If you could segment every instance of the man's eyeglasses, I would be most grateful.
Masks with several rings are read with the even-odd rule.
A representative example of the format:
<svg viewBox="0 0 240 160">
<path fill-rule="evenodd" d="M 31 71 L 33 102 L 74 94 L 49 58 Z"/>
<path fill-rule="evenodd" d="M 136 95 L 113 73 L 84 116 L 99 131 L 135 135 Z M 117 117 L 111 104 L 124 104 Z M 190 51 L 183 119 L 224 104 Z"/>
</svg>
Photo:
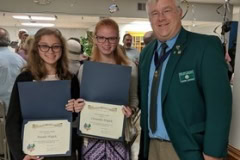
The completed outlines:
<svg viewBox="0 0 240 160">
<path fill-rule="evenodd" d="M 49 46 L 47 45 L 38 45 L 38 48 L 43 52 L 48 52 L 51 47 L 52 52 L 60 52 L 62 48 L 62 46 L 58 45 Z"/>
<path fill-rule="evenodd" d="M 172 14 L 174 11 L 172 8 L 167 8 L 161 11 L 154 11 L 150 13 L 150 16 L 153 17 L 158 17 L 160 15 L 164 16 L 168 16 Z"/>
<path fill-rule="evenodd" d="M 106 42 L 107 39 L 109 43 L 114 44 L 118 42 L 118 37 L 106 37 L 100 36 L 96 36 L 96 38 L 99 43 L 103 43 Z"/>
</svg>

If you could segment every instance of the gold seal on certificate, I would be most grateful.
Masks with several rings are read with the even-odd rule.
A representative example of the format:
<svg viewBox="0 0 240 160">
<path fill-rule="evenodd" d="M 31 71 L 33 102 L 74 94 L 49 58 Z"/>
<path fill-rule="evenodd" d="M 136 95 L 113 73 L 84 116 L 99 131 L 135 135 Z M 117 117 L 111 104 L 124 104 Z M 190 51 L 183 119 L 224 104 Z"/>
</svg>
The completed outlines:
<svg viewBox="0 0 240 160">
<path fill-rule="evenodd" d="M 71 123 L 67 120 L 43 120 L 39 121 L 29 121 L 24 125 L 23 146 L 23 150 L 25 154 L 32 155 L 44 156 L 53 155 L 64 155 L 68 153 L 66 152 L 70 152 L 71 132 Z"/>
<path fill-rule="evenodd" d="M 88 136 L 98 136 L 96 137 L 115 139 L 117 140 L 121 138 L 123 133 L 124 115 L 122 111 L 122 105 L 114 105 L 110 104 L 100 103 L 85 101 L 85 105 L 82 111 L 81 111 L 79 127 L 81 134 Z"/>
</svg>

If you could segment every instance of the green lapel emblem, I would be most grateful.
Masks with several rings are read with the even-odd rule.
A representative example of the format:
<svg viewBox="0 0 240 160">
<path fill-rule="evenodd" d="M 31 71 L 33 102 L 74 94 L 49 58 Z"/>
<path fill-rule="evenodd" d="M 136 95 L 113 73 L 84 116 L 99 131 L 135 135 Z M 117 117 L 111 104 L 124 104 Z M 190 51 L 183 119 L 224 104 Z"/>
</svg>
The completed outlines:
<svg viewBox="0 0 240 160">
<path fill-rule="evenodd" d="M 187 71 L 179 73 L 180 84 L 181 83 L 183 83 L 193 81 L 195 80 L 195 77 L 194 70 L 189 70 L 191 71 Z"/>
</svg>

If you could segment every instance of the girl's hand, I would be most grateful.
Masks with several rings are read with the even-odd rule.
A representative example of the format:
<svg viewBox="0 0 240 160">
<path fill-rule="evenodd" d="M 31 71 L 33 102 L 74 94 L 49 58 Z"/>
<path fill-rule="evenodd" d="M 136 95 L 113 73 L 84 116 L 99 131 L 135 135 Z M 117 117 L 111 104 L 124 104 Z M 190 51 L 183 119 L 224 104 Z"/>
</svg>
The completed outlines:
<svg viewBox="0 0 240 160">
<path fill-rule="evenodd" d="M 132 115 L 132 111 L 130 107 L 126 106 L 125 105 L 122 109 L 124 115 L 128 118 Z"/>
<path fill-rule="evenodd" d="M 74 109 L 76 113 L 77 113 L 81 112 L 85 104 L 84 99 L 78 98 L 80 99 L 75 100 L 74 103 Z"/>
<path fill-rule="evenodd" d="M 34 156 L 26 155 L 23 160 L 40 160 L 44 159 L 44 157 Z"/>
<path fill-rule="evenodd" d="M 205 160 L 223 160 L 223 158 L 218 158 L 210 156 L 207 155 L 203 153 L 204 159 Z"/>
<path fill-rule="evenodd" d="M 75 100 L 74 99 L 70 99 L 72 100 L 69 100 L 67 104 L 66 103 L 65 108 L 66 110 L 71 112 L 75 112 L 74 108 L 74 104 Z"/>
</svg>

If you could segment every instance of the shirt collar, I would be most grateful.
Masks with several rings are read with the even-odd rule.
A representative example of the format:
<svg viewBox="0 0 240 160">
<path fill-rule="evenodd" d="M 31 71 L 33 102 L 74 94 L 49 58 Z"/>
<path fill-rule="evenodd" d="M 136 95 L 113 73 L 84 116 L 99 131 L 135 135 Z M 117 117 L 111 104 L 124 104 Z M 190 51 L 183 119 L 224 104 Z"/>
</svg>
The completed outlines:
<svg viewBox="0 0 240 160">
<path fill-rule="evenodd" d="M 167 46 L 168 46 L 167 50 L 172 49 L 174 45 L 175 44 L 180 32 L 179 33 L 175 35 L 172 39 L 166 41 Z M 158 49 L 159 49 L 162 43 L 159 39 L 158 42 Z"/>
</svg>

